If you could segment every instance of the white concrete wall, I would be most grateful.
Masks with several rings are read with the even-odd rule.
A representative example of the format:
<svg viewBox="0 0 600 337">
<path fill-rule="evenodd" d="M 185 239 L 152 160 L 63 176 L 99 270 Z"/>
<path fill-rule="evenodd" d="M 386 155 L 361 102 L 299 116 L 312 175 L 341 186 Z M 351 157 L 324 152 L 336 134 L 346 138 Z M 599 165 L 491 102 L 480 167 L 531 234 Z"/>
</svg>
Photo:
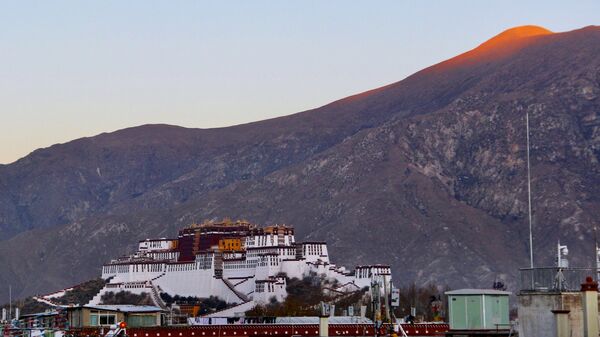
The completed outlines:
<svg viewBox="0 0 600 337">
<path fill-rule="evenodd" d="M 282 261 L 280 270 L 284 273 L 290 278 L 296 278 L 300 279 L 307 274 L 308 266 L 304 261 Z"/>
<path fill-rule="evenodd" d="M 126 271 L 117 273 L 114 279 L 114 282 L 138 282 L 142 281 L 151 280 L 163 274 L 165 270 L 165 264 L 131 264 L 126 266 Z"/>
<path fill-rule="evenodd" d="M 237 279 L 233 279 L 229 280 L 232 284 L 234 284 L 236 291 L 240 292 L 246 295 L 250 298 L 253 298 L 254 294 L 253 293 L 255 289 L 255 279 L 256 278 L 252 277 L 244 280 Z"/>
<path fill-rule="evenodd" d="M 283 302 L 287 296 L 286 285 L 285 278 L 277 278 L 276 281 L 268 282 L 262 282 L 262 291 L 257 290 L 254 294 L 253 301 L 257 304 L 266 304 L 270 302 L 273 297 L 279 302 Z"/>
<path fill-rule="evenodd" d="M 256 270 L 255 265 L 246 260 L 237 260 L 233 261 L 223 261 L 223 277 L 228 279 L 230 278 L 251 277 L 255 276 Z"/>
<path fill-rule="evenodd" d="M 154 283 L 164 291 L 172 295 L 188 296 L 207 297 L 213 294 L 219 294 L 212 292 L 216 280 L 213 276 L 213 270 L 209 269 L 207 270 L 196 269 L 192 270 L 174 270 L 166 273 L 161 277 L 157 279 Z"/>
<path fill-rule="evenodd" d="M 518 295 L 519 337 L 533 337 L 546 336 L 551 337 L 556 336 L 556 328 L 554 314 L 550 311 L 553 309 L 561 309 L 570 310 L 569 317 L 569 322 L 571 329 L 571 337 L 583 337 L 583 316 L 581 298 L 581 292 L 566 292 L 562 293 L 524 293 Z"/>
<path fill-rule="evenodd" d="M 230 317 L 243 316 L 245 312 L 254 308 L 255 304 L 256 303 L 250 302 L 246 302 L 248 303 L 241 304 L 237 306 L 227 309 L 210 314 L 206 315 L 206 317 Z"/>
<path fill-rule="evenodd" d="M 293 246 L 295 240 L 292 234 L 282 236 L 265 234 L 245 238 L 246 260 L 223 260 L 223 278 L 228 280 L 239 293 L 245 294 L 258 301 L 267 301 L 274 296 L 281 301 L 287 296 L 284 282 L 278 281 L 275 288 L 261 294 L 253 293 L 256 288 L 256 281 L 272 280 L 282 272 L 291 278 L 302 278 L 312 272 L 337 281 L 342 285 L 354 284 L 359 288 L 370 286 L 372 275 L 390 274 L 390 268 L 383 266 L 371 266 L 361 269 L 356 269 L 356 276 L 350 275 L 343 268 L 339 268 L 329 262 L 327 245 L 323 243 L 305 243 L 298 247 Z M 206 297 L 213 295 L 231 303 L 241 302 L 239 298 L 221 279 L 215 278 L 215 253 L 206 253 L 197 255 L 194 263 L 129 264 L 103 266 L 102 278 L 113 277 L 111 283 L 123 283 L 137 287 L 147 281 L 151 281 L 163 291 L 172 295 Z M 171 257 L 175 262 L 176 256 L 173 252 L 167 253 L 160 250 L 172 246 L 172 240 L 144 241 L 140 243 L 140 250 L 135 257 L 144 256 L 158 258 Z M 297 248 L 302 253 L 303 259 L 296 260 Z M 389 285 L 391 276 L 386 276 L 385 281 Z"/>
</svg>

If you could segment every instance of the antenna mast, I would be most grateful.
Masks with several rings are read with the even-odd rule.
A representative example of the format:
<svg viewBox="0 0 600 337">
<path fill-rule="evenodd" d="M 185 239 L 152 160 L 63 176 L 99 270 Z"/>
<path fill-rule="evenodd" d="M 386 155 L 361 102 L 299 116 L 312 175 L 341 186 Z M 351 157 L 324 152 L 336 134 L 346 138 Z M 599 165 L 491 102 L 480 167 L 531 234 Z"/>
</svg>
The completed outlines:
<svg viewBox="0 0 600 337">
<path fill-rule="evenodd" d="M 596 281 L 600 280 L 600 248 L 598 248 L 598 235 L 597 230 L 595 225 L 594 228 L 594 244 L 596 247 L 595 252 L 594 252 L 596 256 Z"/>
<path fill-rule="evenodd" d="M 9 322 L 13 321 L 12 320 L 12 287 L 9 283 Z"/>
<path fill-rule="evenodd" d="M 533 249 L 532 226 L 532 217 L 531 194 L 531 186 L 530 163 L 530 147 L 529 124 L 529 113 L 527 110 L 526 115 L 526 125 L 527 137 L 526 135 L 527 143 L 527 174 L 528 196 L 528 208 L 529 230 L 529 239 L 530 261 L 530 266 L 533 270 L 534 266 L 533 255 Z"/>
</svg>

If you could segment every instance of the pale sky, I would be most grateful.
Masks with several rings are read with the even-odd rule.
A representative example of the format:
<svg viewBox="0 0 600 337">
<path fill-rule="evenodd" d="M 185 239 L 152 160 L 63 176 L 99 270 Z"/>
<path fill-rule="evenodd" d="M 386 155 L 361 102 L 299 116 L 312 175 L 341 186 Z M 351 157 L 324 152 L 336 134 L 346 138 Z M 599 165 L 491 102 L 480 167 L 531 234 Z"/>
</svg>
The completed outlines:
<svg viewBox="0 0 600 337">
<path fill-rule="evenodd" d="M 346 96 L 398 81 L 423 68 L 468 50 L 503 30 L 517 25 L 534 24 L 559 32 L 600 24 L 600 1 L 293 1 L 20 1 L 0 1 L 0 163 L 10 163 L 36 149 L 82 137 L 148 123 L 163 123 L 202 128 L 232 125 L 290 114 L 323 105 Z"/>
</svg>

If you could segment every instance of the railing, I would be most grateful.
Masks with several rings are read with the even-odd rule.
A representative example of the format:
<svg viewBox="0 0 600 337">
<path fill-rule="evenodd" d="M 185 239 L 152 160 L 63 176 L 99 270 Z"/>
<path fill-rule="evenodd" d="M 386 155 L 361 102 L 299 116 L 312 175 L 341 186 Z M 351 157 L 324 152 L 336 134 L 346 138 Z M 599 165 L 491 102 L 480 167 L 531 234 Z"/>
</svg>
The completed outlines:
<svg viewBox="0 0 600 337">
<path fill-rule="evenodd" d="M 523 292 L 547 292 L 570 291 L 580 291 L 581 284 L 585 282 L 586 277 L 590 276 L 596 279 L 598 271 L 596 268 L 569 268 L 547 267 L 541 267 L 537 268 L 523 268 L 519 270 L 520 276 L 520 290 Z"/>
<path fill-rule="evenodd" d="M 246 295 L 236 289 L 234 285 L 228 280 L 226 278 L 222 278 L 222 280 L 231 291 L 242 300 L 242 301 L 247 302 L 250 300 Z"/>
<path fill-rule="evenodd" d="M 163 301 L 157 288 L 151 281 L 151 295 L 155 304 L 159 306 L 160 308 L 164 309 L 167 307 L 165 302 Z"/>
</svg>

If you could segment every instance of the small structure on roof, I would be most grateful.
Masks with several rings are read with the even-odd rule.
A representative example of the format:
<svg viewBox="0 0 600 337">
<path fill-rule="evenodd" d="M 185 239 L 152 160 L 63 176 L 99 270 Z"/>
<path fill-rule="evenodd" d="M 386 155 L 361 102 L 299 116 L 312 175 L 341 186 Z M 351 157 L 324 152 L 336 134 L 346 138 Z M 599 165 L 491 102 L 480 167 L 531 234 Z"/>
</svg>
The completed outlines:
<svg viewBox="0 0 600 337">
<path fill-rule="evenodd" d="M 489 289 L 462 289 L 444 292 L 448 297 L 449 320 L 450 330 L 510 330 L 509 311 L 509 296 L 512 292 Z"/>
<path fill-rule="evenodd" d="M 65 327 L 65 316 L 60 313 L 65 313 L 57 310 L 49 310 L 47 311 L 21 315 L 19 318 L 20 323 L 19 324 L 20 327 L 32 329 L 36 328 L 41 329 L 59 329 Z"/>
<path fill-rule="evenodd" d="M 121 305 L 85 305 L 66 308 L 70 327 L 77 328 L 109 326 L 125 321 L 129 327 L 149 327 L 161 325 L 161 314 L 164 310 L 159 307 L 153 306 Z"/>
</svg>

